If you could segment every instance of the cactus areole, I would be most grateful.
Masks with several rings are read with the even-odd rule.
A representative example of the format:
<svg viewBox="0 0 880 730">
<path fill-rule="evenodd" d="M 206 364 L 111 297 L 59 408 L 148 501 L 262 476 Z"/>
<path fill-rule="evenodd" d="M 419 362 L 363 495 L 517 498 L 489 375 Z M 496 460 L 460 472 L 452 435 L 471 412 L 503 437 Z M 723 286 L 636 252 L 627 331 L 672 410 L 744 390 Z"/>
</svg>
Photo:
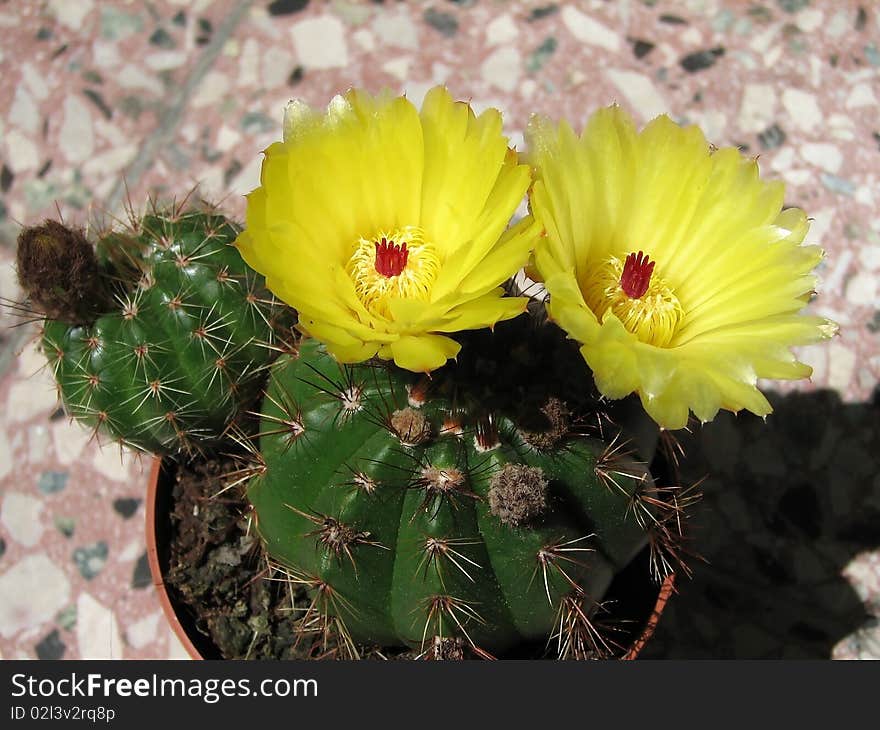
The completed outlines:
<svg viewBox="0 0 880 730">
<path fill-rule="evenodd" d="M 19 243 L 19 276 L 32 304 L 46 314 L 43 345 L 68 414 L 109 436 L 142 450 L 167 454 L 218 443 L 227 426 L 258 398 L 265 379 L 265 369 L 275 352 L 275 324 L 281 309 L 263 287 L 263 278 L 248 268 L 232 245 L 239 230 L 220 214 L 172 209 L 147 215 L 128 231 L 111 233 L 99 240 L 96 252 L 81 234 L 50 221 L 38 228 L 23 231 Z"/>
<path fill-rule="evenodd" d="M 575 389 L 568 400 L 550 394 L 566 387 L 565 361 L 511 322 L 491 332 L 472 333 L 457 363 L 426 378 L 383 363 L 342 367 L 313 339 L 302 340 L 298 355 L 283 356 L 274 364 L 263 407 L 259 467 L 247 490 L 269 555 L 293 583 L 308 587 L 313 600 L 304 624 L 335 631 L 342 645 L 404 646 L 439 653 L 449 641 L 480 654 L 497 655 L 521 643 L 552 639 L 561 657 L 604 654 L 599 630 L 602 598 L 612 579 L 647 542 L 645 522 L 639 515 L 640 496 L 654 489 L 650 474 L 634 460 L 616 456 L 615 446 L 591 437 L 580 403 L 595 402 Z"/>
</svg>

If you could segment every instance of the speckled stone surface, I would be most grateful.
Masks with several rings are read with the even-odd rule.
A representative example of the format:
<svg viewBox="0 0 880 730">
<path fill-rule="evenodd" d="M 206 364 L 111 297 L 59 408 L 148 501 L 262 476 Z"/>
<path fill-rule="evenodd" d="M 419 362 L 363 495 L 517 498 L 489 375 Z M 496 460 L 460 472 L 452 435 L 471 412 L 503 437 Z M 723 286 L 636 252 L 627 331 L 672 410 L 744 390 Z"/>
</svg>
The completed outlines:
<svg viewBox="0 0 880 730">
<path fill-rule="evenodd" d="M 810 308 L 841 323 L 841 334 L 827 346 L 811 348 L 802 355 L 815 369 L 812 382 L 783 387 L 767 424 L 750 417 L 724 417 L 688 436 L 687 478 L 709 475 L 692 545 L 706 559 L 681 586 L 647 655 L 670 657 L 880 657 L 880 422 L 874 393 L 880 370 L 880 199 L 880 116 L 880 7 L 866 0 L 647 1 L 526 2 L 479 0 L 413 2 L 170 0 L 136 1 L 50 0 L 0 5 L 0 297 L 18 298 L 12 261 L 18 226 L 60 213 L 71 223 L 106 222 L 122 215 L 124 202 L 184 195 L 195 185 L 235 216 L 244 213 L 243 195 L 257 184 L 261 149 L 280 136 L 282 105 L 294 95 L 320 106 L 351 85 L 401 90 L 418 104 L 428 87 L 445 82 L 457 97 L 504 109 L 506 130 L 519 147 L 530 112 L 567 117 L 577 128 L 596 107 L 616 100 L 644 121 L 661 112 L 701 126 L 716 145 L 734 144 L 759 157 L 762 172 L 787 182 L 787 204 L 805 208 L 814 219 L 809 239 L 827 249 L 820 294 Z M 52 384 L 32 343 L 34 331 L 0 308 L 0 655 L 7 657 L 162 657 L 183 655 L 166 626 L 145 568 L 143 529 L 146 464 L 114 447 L 101 447 L 59 413 Z"/>
</svg>

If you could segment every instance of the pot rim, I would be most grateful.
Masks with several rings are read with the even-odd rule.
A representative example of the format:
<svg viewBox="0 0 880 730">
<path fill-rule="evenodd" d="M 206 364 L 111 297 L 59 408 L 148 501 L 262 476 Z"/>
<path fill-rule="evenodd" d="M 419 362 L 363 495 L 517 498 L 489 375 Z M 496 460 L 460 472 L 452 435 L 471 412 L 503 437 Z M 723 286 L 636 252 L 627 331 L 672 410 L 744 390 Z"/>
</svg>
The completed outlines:
<svg viewBox="0 0 880 730">
<path fill-rule="evenodd" d="M 165 617 L 178 640 L 192 659 L 199 660 L 205 659 L 192 642 L 187 631 L 180 621 L 176 610 L 171 601 L 165 582 L 158 555 L 156 498 L 162 465 L 162 458 L 156 455 L 152 461 L 148 486 L 145 509 L 145 524 L 147 555 L 153 585 Z"/>
</svg>

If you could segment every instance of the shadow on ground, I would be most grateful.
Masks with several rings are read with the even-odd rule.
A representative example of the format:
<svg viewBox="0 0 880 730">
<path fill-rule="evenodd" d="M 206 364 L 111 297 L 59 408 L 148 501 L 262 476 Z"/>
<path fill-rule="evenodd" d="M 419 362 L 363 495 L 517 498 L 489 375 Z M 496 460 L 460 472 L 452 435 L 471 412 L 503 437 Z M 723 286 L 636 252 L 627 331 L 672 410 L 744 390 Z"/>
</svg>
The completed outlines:
<svg viewBox="0 0 880 730">
<path fill-rule="evenodd" d="M 869 403 L 842 403 L 834 391 L 769 396 L 775 411 L 765 423 L 757 417 L 725 414 L 681 439 L 688 455 L 683 467 L 685 481 L 709 475 L 704 485 L 705 498 L 692 515 L 692 546 L 708 563 L 693 562 L 694 578 L 679 580 L 679 592 L 671 601 L 653 640 L 642 656 L 649 658 L 829 658 L 836 643 L 873 620 L 840 571 L 859 553 L 880 546 L 880 391 Z"/>
</svg>

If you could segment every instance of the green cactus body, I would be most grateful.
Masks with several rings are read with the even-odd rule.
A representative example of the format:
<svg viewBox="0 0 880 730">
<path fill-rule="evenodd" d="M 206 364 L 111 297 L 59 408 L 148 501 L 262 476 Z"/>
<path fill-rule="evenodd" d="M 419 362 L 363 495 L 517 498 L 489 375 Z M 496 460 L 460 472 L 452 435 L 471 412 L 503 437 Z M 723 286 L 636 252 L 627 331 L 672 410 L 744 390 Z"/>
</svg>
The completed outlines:
<svg viewBox="0 0 880 730">
<path fill-rule="evenodd" d="M 607 450 L 605 443 L 569 432 L 557 434 L 552 444 L 531 437 L 517 421 L 515 404 L 488 414 L 459 393 L 451 395 L 438 377 L 426 392 L 419 377 L 394 368 L 338 365 L 314 340 L 303 340 L 298 357 L 285 356 L 276 361 L 264 405 L 260 439 L 261 467 L 247 490 L 268 553 L 297 582 L 310 588 L 315 614 L 322 614 L 354 643 L 424 648 L 450 637 L 495 655 L 523 642 L 548 639 L 567 620 L 566 605 L 591 616 L 615 574 L 646 544 L 646 533 L 631 508 L 633 495 L 651 481 L 645 470 L 618 469 L 614 487 L 601 480 L 597 467 Z M 543 498 L 519 499 L 537 484 L 544 487 Z"/>
<path fill-rule="evenodd" d="M 216 441 L 233 418 L 256 399 L 264 382 L 265 368 L 271 359 L 274 321 L 281 310 L 263 287 L 263 278 L 248 268 L 232 245 L 238 230 L 221 215 L 204 212 L 147 215 L 132 234 L 110 234 L 97 245 L 104 277 L 116 278 L 117 307 L 84 326 L 47 319 L 42 340 L 68 414 L 130 445 L 153 452 L 170 454 L 198 443 L 208 445 Z"/>
</svg>

